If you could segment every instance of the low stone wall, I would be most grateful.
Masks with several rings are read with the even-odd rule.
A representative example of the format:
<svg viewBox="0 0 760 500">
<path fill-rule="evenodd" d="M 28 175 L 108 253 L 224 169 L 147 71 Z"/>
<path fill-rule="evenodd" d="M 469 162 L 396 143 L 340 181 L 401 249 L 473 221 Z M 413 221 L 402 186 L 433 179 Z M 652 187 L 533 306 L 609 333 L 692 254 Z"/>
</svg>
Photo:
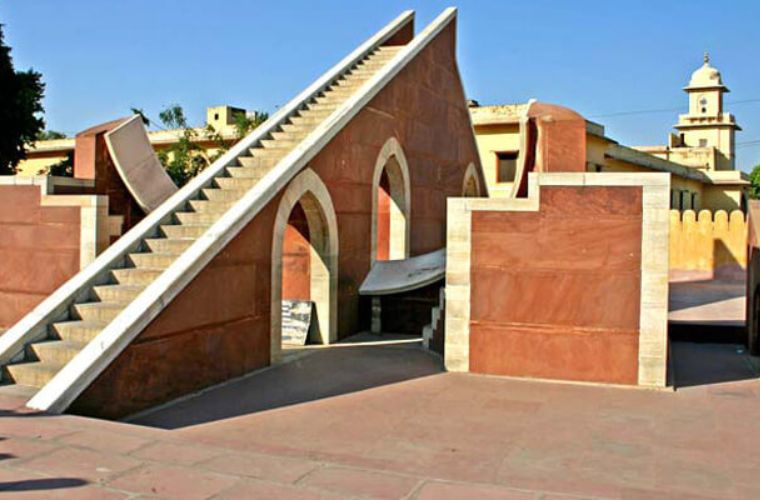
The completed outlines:
<svg viewBox="0 0 760 500">
<path fill-rule="evenodd" d="M 89 182 L 66 178 L 0 176 L 0 329 L 10 327 L 83 267 L 93 261 L 97 254 L 109 245 L 108 198 L 85 194 L 54 194 L 60 191 L 67 193 L 88 191 L 92 186 Z"/>
<path fill-rule="evenodd" d="M 528 199 L 449 199 L 447 251 L 445 360 L 448 370 L 537 378 L 651 386 L 666 386 L 668 266 L 667 224 L 669 179 L 661 174 L 540 174 L 530 177 Z"/>
<path fill-rule="evenodd" d="M 669 240 L 670 250 L 669 265 L 672 279 L 679 280 L 682 276 L 697 278 L 709 279 L 713 278 L 743 280 L 747 264 L 747 247 L 748 223 L 743 212 L 736 210 L 729 213 L 723 210 L 716 211 L 702 210 L 697 214 L 692 210 L 670 210 L 670 235 Z"/>
</svg>

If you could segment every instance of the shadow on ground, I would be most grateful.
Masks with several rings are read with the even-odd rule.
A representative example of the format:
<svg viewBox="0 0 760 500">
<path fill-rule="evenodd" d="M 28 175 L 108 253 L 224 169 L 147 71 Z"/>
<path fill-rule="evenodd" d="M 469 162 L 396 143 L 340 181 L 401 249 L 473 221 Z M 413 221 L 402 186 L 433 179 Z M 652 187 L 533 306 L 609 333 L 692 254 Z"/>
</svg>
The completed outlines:
<svg viewBox="0 0 760 500">
<path fill-rule="evenodd" d="M 671 345 L 675 375 L 675 389 L 681 388 L 754 379 L 759 377 L 757 360 L 751 357 L 744 346 L 737 344 L 718 344 L 683 342 L 672 342 Z"/>
<path fill-rule="evenodd" d="M 16 481 L 0 482 L 0 492 L 17 492 L 15 493 L 48 490 L 52 490 L 68 488 L 74 488 L 87 485 L 88 481 L 76 478 L 46 478 L 42 479 L 29 479 Z"/>
<path fill-rule="evenodd" d="M 416 344 L 382 345 L 343 344 L 334 347 L 317 349 L 308 355 L 295 360 L 229 383 L 209 389 L 189 398 L 172 403 L 127 420 L 132 423 L 169 429 L 175 429 L 220 420 L 341 395 L 436 374 L 443 371 L 441 360 Z"/>
</svg>

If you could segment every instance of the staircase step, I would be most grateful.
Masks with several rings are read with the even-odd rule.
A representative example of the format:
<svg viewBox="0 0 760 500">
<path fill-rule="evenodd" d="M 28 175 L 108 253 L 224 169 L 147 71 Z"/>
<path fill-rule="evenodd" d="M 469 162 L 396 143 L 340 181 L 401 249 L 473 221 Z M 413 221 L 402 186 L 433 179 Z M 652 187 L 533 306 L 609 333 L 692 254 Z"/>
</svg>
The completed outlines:
<svg viewBox="0 0 760 500">
<path fill-rule="evenodd" d="M 275 164 L 291 151 L 292 148 L 287 147 L 283 148 L 277 147 L 278 148 L 271 147 L 273 148 L 258 148 L 254 149 L 256 157 L 260 158 L 264 158 L 272 160 L 276 160 Z"/>
<path fill-rule="evenodd" d="M 220 200 L 225 201 L 238 201 L 248 190 L 234 190 L 230 189 L 208 188 L 204 188 L 202 191 L 203 195 L 208 199 L 214 201 Z"/>
<path fill-rule="evenodd" d="M 170 238 L 197 238 L 204 234 L 210 226 L 208 225 L 186 225 L 179 224 L 175 225 L 162 225 L 160 228 L 164 235 Z M 220 192 L 230 192 L 228 191 L 216 190 Z"/>
<path fill-rule="evenodd" d="M 249 190 L 256 185 L 260 178 L 252 177 L 218 177 L 214 179 L 215 184 L 221 189 L 236 190 Z"/>
<path fill-rule="evenodd" d="M 182 225 L 208 225 L 212 224 L 221 217 L 222 213 L 202 212 L 177 212 L 175 215 Z"/>
<path fill-rule="evenodd" d="M 47 384 L 58 372 L 63 367 L 54 364 L 38 362 L 29 362 L 10 365 L 5 366 L 14 383 L 22 385 L 40 388 Z"/>
<path fill-rule="evenodd" d="M 50 340 L 52 341 L 38 342 L 34 343 L 29 346 L 39 360 L 44 363 L 48 363 L 61 366 L 66 364 L 78 354 L 87 344 L 86 342 L 80 342 L 69 340 Z"/>
<path fill-rule="evenodd" d="M 230 177 L 237 178 L 247 178 L 259 180 L 264 177 L 269 170 L 264 168 L 242 167 L 227 167 L 226 171 Z"/>
<path fill-rule="evenodd" d="M 146 252 L 144 253 L 135 253 L 129 254 L 129 261 L 137 268 L 167 268 L 175 261 L 179 254 L 165 253 Z"/>
<path fill-rule="evenodd" d="M 271 157 L 249 156 L 242 156 L 237 158 L 238 162 L 244 167 L 249 168 L 262 168 L 268 170 L 276 165 L 279 159 Z M 253 148 L 248 151 L 253 154 L 260 150 Z"/>
<path fill-rule="evenodd" d="M 309 131 L 305 129 L 295 129 L 297 130 L 275 132 L 271 133 L 272 138 L 277 141 L 295 142 L 298 143 L 300 142 L 308 135 Z"/>
<path fill-rule="evenodd" d="M 55 335 L 64 340 L 75 342 L 80 342 L 85 343 L 90 341 L 98 335 L 109 323 L 101 321 L 84 321 L 78 320 L 76 321 L 69 321 L 56 323 L 52 325 L 52 329 Z"/>
<path fill-rule="evenodd" d="M 148 249 L 153 252 L 162 252 L 180 254 L 192 245 L 195 240 L 194 238 L 153 238 L 144 240 Z"/>
<path fill-rule="evenodd" d="M 221 214 L 226 212 L 234 205 L 234 201 L 224 201 L 216 200 L 218 201 L 204 200 L 193 200 L 188 202 L 193 210 L 198 213 L 212 213 Z"/>
<path fill-rule="evenodd" d="M 292 138 L 285 138 L 283 139 L 268 139 L 260 141 L 262 147 L 266 149 L 279 148 L 286 149 L 292 149 L 302 141 Z"/>
<path fill-rule="evenodd" d="M 113 278 L 118 284 L 127 285 L 139 285 L 146 286 L 151 283 L 163 273 L 163 269 L 134 268 L 112 269 L 111 274 Z M 189 226 L 176 226 L 179 227 L 191 227 Z"/>
<path fill-rule="evenodd" d="M 90 302 L 88 303 L 76 304 L 72 306 L 72 312 L 74 316 L 84 321 L 88 321 L 111 322 L 124 308 L 127 305 L 123 303 L 107 302 Z"/>
<path fill-rule="evenodd" d="M 102 285 L 100 286 L 94 286 L 93 289 L 94 298 L 104 302 L 117 302 L 121 303 L 130 302 L 144 290 L 145 286 L 135 285 Z"/>
</svg>

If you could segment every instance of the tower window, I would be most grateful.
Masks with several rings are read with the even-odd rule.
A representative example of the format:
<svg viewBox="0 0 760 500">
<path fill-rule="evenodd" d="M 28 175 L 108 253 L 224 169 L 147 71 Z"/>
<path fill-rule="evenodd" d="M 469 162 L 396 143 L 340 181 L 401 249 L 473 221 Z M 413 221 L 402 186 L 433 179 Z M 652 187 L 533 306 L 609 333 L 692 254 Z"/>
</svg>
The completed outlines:
<svg viewBox="0 0 760 500">
<path fill-rule="evenodd" d="M 707 147 L 707 139 L 699 139 L 699 147 Z"/>
<path fill-rule="evenodd" d="M 707 106 L 708 102 L 706 98 L 704 97 L 702 97 L 699 101 L 699 103 L 701 107 L 701 111 L 703 114 L 707 112 Z"/>
</svg>

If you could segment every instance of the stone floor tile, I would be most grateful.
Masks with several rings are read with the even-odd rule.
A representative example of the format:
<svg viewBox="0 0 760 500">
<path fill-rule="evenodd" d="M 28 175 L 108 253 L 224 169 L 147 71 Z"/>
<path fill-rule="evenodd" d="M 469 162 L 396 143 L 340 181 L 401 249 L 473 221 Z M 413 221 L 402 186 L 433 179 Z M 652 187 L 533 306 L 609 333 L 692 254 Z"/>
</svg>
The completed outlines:
<svg viewBox="0 0 760 500">
<path fill-rule="evenodd" d="M 52 442 L 34 439 L 27 439 L 16 437 L 10 437 L 6 438 L 0 438 L 0 465 L 7 466 L 28 458 L 45 453 L 49 453 L 62 445 Z"/>
<path fill-rule="evenodd" d="M 218 472 L 284 483 L 293 483 L 318 467 L 318 463 L 306 460 L 284 458 L 275 456 L 239 453 L 230 452 L 198 464 L 199 467 Z"/>
<path fill-rule="evenodd" d="M 199 445 L 161 442 L 158 442 L 138 449 L 129 455 L 141 459 L 178 465 L 191 465 L 211 459 L 225 453 L 225 451 L 220 449 L 200 446 Z"/>
<path fill-rule="evenodd" d="M 107 484 L 110 488 L 148 495 L 154 495 L 166 498 L 191 499 L 204 499 L 217 494 L 235 484 L 237 478 L 192 468 L 152 464 L 148 464 L 122 475 Z"/>
<path fill-rule="evenodd" d="M 304 485 L 333 492 L 337 494 L 348 496 L 360 496 L 364 498 L 391 499 L 398 499 L 406 497 L 421 480 L 413 477 L 364 470 L 340 467 L 327 467 L 315 470 L 299 482 L 299 485 Z"/>
<path fill-rule="evenodd" d="M 124 454 L 134 451 L 150 443 L 148 440 L 131 435 L 128 431 L 122 432 L 112 432 L 93 429 L 95 430 L 86 429 L 62 437 L 58 439 L 59 442 L 104 452 Z"/>
<path fill-rule="evenodd" d="M 238 481 L 235 485 L 216 496 L 214 500 L 263 499 L 292 500 L 336 500 L 344 497 L 325 492 L 310 490 L 300 487 L 267 482 L 256 480 L 247 479 Z"/>
<path fill-rule="evenodd" d="M 65 447 L 48 454 L 37 457 L 18 463 L 16 467 L 41 473 L 54 477 L 64 477 L 102 483 L 118 474 L 140 465 L 139 461 L 124 456 L 70 447 Z"/>
<path fill-rule="evenodd" d="M 525 500 L 537 498 L 534 492 L 518 490 L 498 486 L 466 483 L 457 483 L 434 481 L 424 483 L 416 493 L 414 498 L 420 500 L 455 500 L 468 499 L 491 500 Z"/>
</svg>

